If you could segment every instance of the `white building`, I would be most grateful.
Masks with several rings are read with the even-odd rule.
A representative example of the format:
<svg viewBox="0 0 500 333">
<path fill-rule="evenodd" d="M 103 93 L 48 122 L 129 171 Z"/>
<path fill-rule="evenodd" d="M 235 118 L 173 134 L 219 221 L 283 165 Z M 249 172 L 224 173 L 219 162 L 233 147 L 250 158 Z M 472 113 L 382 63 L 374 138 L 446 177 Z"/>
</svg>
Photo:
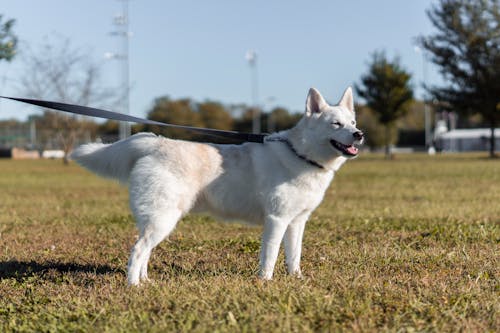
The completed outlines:
<svg viewBox="0 0 500 333">
<path fill-rule="evenodd" d="M 490 147 L 490 142 L 491 130 L 488 128 L 478 128 L 474 129 L 454 129 L 450 131 L 440 131 L 436 130 L 434 140 L 435 138 L 435 144 L 437 149 L 446 152 L 482 151 L 488 151 Z M 500 148 L 500 128 L 495 128 L 495 147 Z"/>
</svg>

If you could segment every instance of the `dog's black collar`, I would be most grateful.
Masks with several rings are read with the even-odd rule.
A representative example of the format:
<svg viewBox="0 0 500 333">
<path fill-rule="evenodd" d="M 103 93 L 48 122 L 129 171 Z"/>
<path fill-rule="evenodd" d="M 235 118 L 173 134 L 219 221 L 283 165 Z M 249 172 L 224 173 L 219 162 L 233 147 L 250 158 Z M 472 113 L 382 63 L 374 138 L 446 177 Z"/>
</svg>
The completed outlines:
<svg viewBox="0 0 500 333">
<path fill-rule="evenodd" d="M 274 141 L 282 142 L 285 143 L 296 156 L 311 165 L 321 169 L 325 169 L 326 168 L 317 162 L 312 160 L 301 154 L 299 154 L 292 144 L 287 138 L 280 137 L 276 137 L 274 138 L 265 138 L 265 142 Z"/>
</svg>

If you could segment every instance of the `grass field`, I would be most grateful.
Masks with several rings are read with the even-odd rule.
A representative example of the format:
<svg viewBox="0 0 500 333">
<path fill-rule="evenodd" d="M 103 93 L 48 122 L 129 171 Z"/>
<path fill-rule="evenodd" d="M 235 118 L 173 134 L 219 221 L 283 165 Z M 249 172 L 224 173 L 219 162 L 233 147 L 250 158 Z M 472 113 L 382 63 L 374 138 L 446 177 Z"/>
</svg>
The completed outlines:
<svg viewBox="0 0 500 333">
<path fill-rule="evenodd" d="M 221 224 L 208 217 L 190 216 L 181 221 L 175 232 L 154 251 L 150 263 L 151 284 L 136 288 L 126 287 L 126 267 L 129 251 L 136 238 L 136 231 L 128 206 L 126 189 L 111 181 L 103 180 L 73 165 L 66 167 L 59 161 L 20 161 L 0 160 L 0 332 L 23 331 L 51 332 L 56 331 L 94 332 L 136 331 L 166 332 L 183 331 L 230 332 L 395 331 L 498 331 L 500 327 L 500 160 L 486 160 L 477 155 L 455 155 L 428 157 L 421 155 L 397 156 L 396 160 L 388 161 L 379 156 L 366 155 L 346 164 L 337 175 L 322 204 L 308 223 L 305 235 L 302 266 L 305 278 L 300 280 L 286 275 L 281 253 L 274 281 L 263 283 L 256 279 L 260 229 L 236 224 Z"/>
</svg>

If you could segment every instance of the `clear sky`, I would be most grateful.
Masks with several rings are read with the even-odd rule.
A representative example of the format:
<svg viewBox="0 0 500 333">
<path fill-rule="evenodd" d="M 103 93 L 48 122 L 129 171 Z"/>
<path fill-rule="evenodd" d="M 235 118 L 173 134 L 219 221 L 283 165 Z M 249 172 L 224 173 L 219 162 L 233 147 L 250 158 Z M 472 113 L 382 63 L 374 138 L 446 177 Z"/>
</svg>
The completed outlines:
<svg viewBox="0 0 500 333">
<path fill-rule="evenodd" d="M 425 12 L 436 0 L 370 0 L 250 1 L 216 0 L 210 1 L 130 0 L 130 30 L 133 34 L 130 40 L 130 114 L 144 117 L 156 97 L 168 95 L 174 98 L 190 97 L 198 101 L 210 99 L 226 103 L 251 103 L 251 73 L 244 54 L 251 49 L 258 53 L 259 101 L 266 108 L 282 105 L 292 111 L 303 111 L 307 90 L 313 86 L 319 89 L 328 100 L 336 102 L 346 87 L 360 80 L 361 75 L 367 70 L 367 63 L 375 50 L 386 50 L 389 57 L 399 56 L 404 67 L 414 74 L 413 84 L 417 89 L 417 97 L 422 95 L 423 64 L 422 55 L 415 51 L 415 37 L 431 33 L 433 28 Z M 72 46 L 90 49 L 97 62 L 102 62 L 106 85 L 116 86 L 121 78 L 119 61 L 104 59 L 104 52 L 120 52 L 119 39 L 108 34 L 115 29 L 112 22 L 115 15 L 121 12 L 122 5 L 119 0 L 0 0 L 0 13 L 6 18 L 16 18 L 15 32 L 20 39 L 19 56 L 12 63 L 0 62 L 0 95 L 22 97 L 22 89 L 17 80 L 23 72 L 22 54 L 24 45 L 36 46 L 47 36 L 57 34 L 71 38 Z M 23 119 L 36 109 L 16 105 L 9 101 L 0 101 L 0 119 L 12 117 Z M 441 82 L 439 75 L 433 66 L 427 65 L 427 83 Z"/>
</svg>

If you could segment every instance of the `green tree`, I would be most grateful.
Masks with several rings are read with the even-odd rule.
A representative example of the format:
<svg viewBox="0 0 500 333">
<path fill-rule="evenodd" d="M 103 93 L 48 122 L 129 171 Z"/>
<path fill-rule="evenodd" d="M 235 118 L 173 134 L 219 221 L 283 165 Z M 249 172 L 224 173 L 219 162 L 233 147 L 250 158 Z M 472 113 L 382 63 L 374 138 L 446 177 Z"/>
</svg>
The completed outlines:
<svg viewBox="0 0 500 333">
<path fill-rule="evenodd" d="M 402 68 L 397 57 L 392 61 L 388 60 L 384 52 L 375 52 L 372 57 L 368 71 L 361 79 L 361 85 L 354 85 L 358 95 L 366 101 L 366 105 L 374 111 L 378 119 L 385 127 L 385 133 L 384 138 L 386 157 L 390 157 L 390 145 L 394 137 L 392 133 L 396 120 L 406 113 L 410 104 L 413 99 L 413 90 L 410 84 L 411 74 Z"/>
<path fill-rule="evenodd" d="M 377 116 L 373 110 L 369 107 L 365 105 L 356 105 L 355 109 L 356 111 L 356 117 L 357 127 L 361 129 L 365 133 L 365 137 L 364 146 L 367 146 L 371 148 L 379 148 L 385 146 L 385 129 L 383 125 L 378 121 Z M 396 138 L 396 126 L 392 126 L 390 134 L 392 138 Z"/>
<path fill-rule="evenodd" d="M 428 87 L 428 91 L 441 102 L 447 103 L 449 109 L 464 114 L 480 114 L 489 124 L 491 130 L 490 143 L 490 156 L 495 157 L 495 140 L 494 133 L 500 119 L 500 0 L 479 0 L 475 1 L 461 0 L 439 0 L 441 1 L 426 12 L 437 32 L 427 37 L 420 37 L 419 42 L 422 47 L 430 53 L 432 62 L 438 65 L 447 85 L 440 87 Z"/>
<path fill-rule="evenodd" d="M 203 122 L 199 113 L 195 111 L 194 104 L 191 100 L 186 98 L 177 100 L 171 100 L 168 96 L 164 96 L 155 99 L 153 107 L 148 113 L 147 118 L 149 119 L 172 124 L 203 127 Z M 188 140 L 196 140 L 200 137 L 192 132 L 181 129 L 170 128 L 152 125 L 147 125 L 143 129 L 169 137 Z"/>
<path fill-rule="evenodd" d="M 268 132 L 281 131 L 292 127 L 299 121 L 302 116 L 300 113 L 292 114 L 286 109 L 282 107 L 275 107 L 267 116 L 267 121 L 268 127 Z"/>
<path fill-rule="evenodd" d="M 288 110 L 282 107 L 276 107 L 270 111 L 272 112 L 261 114 L 261 128 L 263 132 L 271 133 L 287 129 L 292 127 L 299 121 L 302 116 L 300 113 L 291 114 Z M 234 119 L 234 131 L 251 132 L 253 121 L 253 110 L 251 107 L 243 106 L 238 106 L 240 115 Z"/>
<path fill-rule="evenodd" d="M 4 16 L 0 15 L 0 60 L 11 61 L 16 53 L 17 42 L 17 38 L 13 32 L 12 29 L 16 21 L 12 19 L 7 20 L 6 22 L 2 23 L 3 17 Z"/>
<path fill-rule="evenodd" d="M 225 130 L 231 130 L 233 125 L 233 119 L 229 113 L 226 109 L 221 103 L 212 101 L 208 101 L 201 103 L 197 104 L 197 110 L 200 116 L 203 123 L 203 127 Z"/>
<path fill-rule="evenodd" d="M 100 137 L 104 142 L 113 142 L 119 140 L 119 132 L 120 130 L 118 121 L 111 120 L 107 120 L 99 125 L 97 129 L 96 135 Z M 131 134 L 135 134 L 144 131 L 145 125 L 139 123 L 135 124 L 131 124 Z"/>
<path fill-rule="evenodd" d="M 423 102 L 415 99 L 408 107 L 408 112 L 397 120 L 394 127 L 391 130 L 391 136 L 397 144 L 401 144 L 401 138 L 407 144 L 411 146 L 419 146 L 425 141 L 424 118 L 422 114 Z M 384 147 L 385 143 L 385 127 L 378 121 L 377 116 L 373 110 L 367 106 L 362 104 L 355 105 L 356 115 L 357 127 L 362 129 L 365 134 L 365 139 L 364 146 L 375 148 Z M 412 138 L 408 138 L 410 134 Z"/>
</svg>

